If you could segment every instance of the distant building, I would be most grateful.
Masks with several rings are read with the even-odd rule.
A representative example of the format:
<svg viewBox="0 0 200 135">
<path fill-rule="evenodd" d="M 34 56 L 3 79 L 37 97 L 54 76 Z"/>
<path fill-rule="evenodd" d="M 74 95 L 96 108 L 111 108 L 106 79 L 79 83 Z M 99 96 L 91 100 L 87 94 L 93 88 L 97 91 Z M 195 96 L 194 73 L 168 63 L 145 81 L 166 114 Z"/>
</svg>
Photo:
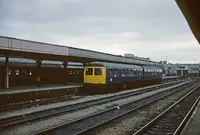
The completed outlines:
<svg viewBox="0 0 200 135">
<path fill-rule="evenodd" d="M 163 73 L 165 73 L 166 76 L 175 76 L 173 75 L 178 76 L 188 77 L 195 76 L 199 76 L 200 74 L 200 64 L 174 64 L 168 63 L 170 64 L 164 64 Z"/>
<path fill-rule="evenodd" d="M 132 54 L 126 53 L 128 54 L 124 54 L 124 57 L 128 57 L 133 58 L 136 56 L 133 54 Z"/>
<path fill-rule="evenodd" d="M 150 61 L 150 58 L 139 57 L 134 55 L 134 54 L 127 53 L 123 55 L 125 56 L 124 57 L 138 59 L 139 60 L 143 60 Z"/>
</svg>

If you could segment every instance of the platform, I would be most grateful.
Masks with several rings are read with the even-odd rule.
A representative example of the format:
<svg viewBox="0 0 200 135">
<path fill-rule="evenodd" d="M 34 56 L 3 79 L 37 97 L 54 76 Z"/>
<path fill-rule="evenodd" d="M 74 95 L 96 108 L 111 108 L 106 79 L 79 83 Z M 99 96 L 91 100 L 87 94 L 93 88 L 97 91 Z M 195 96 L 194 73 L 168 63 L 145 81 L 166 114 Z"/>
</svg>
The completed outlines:
<svg viewBox="0 0 200 135">
<path fill-rule="evenodd" d="M 0 95 L 7 94 L 11 94 L 24 93 L 29 92 L 42 91 L 46 91 L 57 90 L 73 88 L 78 88 L 82 87 L 82 84 L 80 83 L 70 83 L 72 84 L 58 85 L 48 85 L 34 86 L 30 86 L 18 87 L 6 89 L 0 89 Z"/>
<path fill-rule="evenodd" d="M 161 80 L 172 79 L 177 79 L 181 77 L 179 76 L 165 76 L 161 78 L 163 79 Z"/>
<path fill-rule="evenodd" d="M 186 125 L 181 134 L 182 135 L 200 135 L 200 102 L 199 102 L 196 108 L 191 117 L 188 121 Z"/>
<path fill-rule="evenodd" d="M 53 84 L 55 85 L 48 85 L 34 86 L 30 86 L 18 87 L 11 89 L 1 89 L 0 92 L 0 106 L 4 106 L 10 104 L 29 101 L 34 101 L 38 100 L 45 99 L 67 95 L 74 95 L 78 93 L 82 87 L 82 84 L 67 84 L 59 85 Z"/>
<path fill-rule="evenodd" d="M 162 81 L 166 82 L 164 81 L 168 82 L 166 81 L 176 80 L 182 78 L 179 76 L 164 76 L 163 78 L 162 76 Z"/>
</svg>

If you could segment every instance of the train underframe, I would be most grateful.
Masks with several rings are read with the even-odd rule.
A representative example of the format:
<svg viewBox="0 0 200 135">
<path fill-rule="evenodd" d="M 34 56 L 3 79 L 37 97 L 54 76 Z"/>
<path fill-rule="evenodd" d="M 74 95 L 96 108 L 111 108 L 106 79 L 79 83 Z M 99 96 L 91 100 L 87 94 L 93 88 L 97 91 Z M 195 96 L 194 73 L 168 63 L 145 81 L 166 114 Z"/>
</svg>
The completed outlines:
<svg viewBox="0 0 200 135">
<path fill-rule="evenodd" d="M 84 91 L 90 93 L 103 93 L 114 92 L 123 90 L 127 89 L 143 87 L 159 83 L 161 82 L 161 81 L 160 77 L 159 79 L 139 80 L 131 82 L 116 83 L 104 84 L 93 84 L 87 83 L 83 84 Z"/>
</svg>

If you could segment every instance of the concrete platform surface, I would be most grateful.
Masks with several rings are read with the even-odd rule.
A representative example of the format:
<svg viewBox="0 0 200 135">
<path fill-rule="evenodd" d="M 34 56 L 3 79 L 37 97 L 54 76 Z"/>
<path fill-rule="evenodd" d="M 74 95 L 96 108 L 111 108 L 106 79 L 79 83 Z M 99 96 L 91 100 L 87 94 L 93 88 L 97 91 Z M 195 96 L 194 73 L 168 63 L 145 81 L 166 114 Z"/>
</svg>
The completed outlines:
<svg viewBox="0 0 200 135">
<path fill-rule="evenodd" d="M 188 121 L 186 125 L 181 134 L 182 135 L 200 135 L 200 102 L 199 102 L 196 108 L 191 117 Z"/>
<path fill-rule="evenodd" d="M 162 79 L 171 79 L 180 78 L 180 76 L 163 76 Z"/>
<path fill-rule="evenodd" d="M 0 95 L 8 94 L 12 94 L 23 93 L 28 92 L 43 91 L 47 91 L 61 89 L 77 88 L 83 87 L 82 86 L 82 84 L 80 83 L 70 83 L 68 84 L 61 84 L 63 85 L 55 84 L 46 85 L 36 86 L 30 86 L 18 87 L 6 89 L 0 89 Z"/>
</svg>

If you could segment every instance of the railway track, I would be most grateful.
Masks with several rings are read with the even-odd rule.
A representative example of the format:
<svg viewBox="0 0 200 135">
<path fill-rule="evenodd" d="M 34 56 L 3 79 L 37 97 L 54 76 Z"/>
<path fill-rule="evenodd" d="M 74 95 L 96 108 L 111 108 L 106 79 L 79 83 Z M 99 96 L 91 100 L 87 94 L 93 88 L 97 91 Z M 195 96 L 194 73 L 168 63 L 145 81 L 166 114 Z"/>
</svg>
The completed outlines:
<svg viewBox="0 0 200 135">
<path fill-rule="evenodd" d="M 171 134 L 178 135 L 180 134 L 184 126 L 194 110 L 198 103 L 200 98 L 200 85 L 199 85 L 182 98 L 172 105 L 167 109 L 155 118 L 149 122 L 144 126 L 132 135 L 155 135 L 167 135 Z"/>
<path fill-rule="evenodd" d="M 25 108 L 37 106 L 53 103 L 58 102 L 62 102 L 68 100 L 75 100 L 80 98 L 85 95 L 79 94 L 74 95 L 76 96 L 72 95 L 68 95 L 60 96 L 49 98 L 39 99 L 27 101 L 20 102 L 7 104 L 0 105 L 0 112 L 5 112 L 14 110 L 22 108 L 24 109 Z M 169 79 L 168 81 L 162 81 L 162 83 L 166 83 L 169 82 Z M 174 82 L 172 81 L 170 81 L 170 82 Z"/>
<path fill-rule="evenodd" d="M 49 128 L 42 131 L 37 132 L 34 134 L 86 134 L 90 133 L 93 129 L 97 128 L 111 121 L 121 117 L 138 109 L 152 103 L 156 101 L 172 94 L 190 86 L 191 85 L 195 83 L 194 82 L 178 87 L 159 93 L 158 93 L 149 97 L 142 99 L 138 101 L 133 102 L 124 104 L 124 105 L 119 106 L 110 108 L 106 110 L 101 111 L 97 113 L 87 116 L 65 124 L 54 127 Z"/>
<path fill-rule="evenodd" d="M 172 82 L 155 86 L 153 86 L 136 91 L 125 92 L 117 95 L 107 96 L 109 97 L 100 98 L 83 102 L 78 103 L 69 105 L 63 106 L 57 108 L 53 108 L 36 112 L 28 113 L 29 114 L 24 114 L 12 117 L 6 118 L 0 120 L 0 129 L 9 127 L 17 124 L 21 124 L 27 122 L 37 120 L 43 118 L 47 118 L 51 116 L 55 116 L 64 114 L 82 109 L 93 106 L 93 105 L 97 105 L 113 101 L 121 99 L 126 98 L 137 95 L 156 90 L 162 88 L 168 87 L 177 84 L 177 81 L 173 82 Z M 179 81 L 179 83 L 180 83 L 184 81 Z"/>
</svg>

